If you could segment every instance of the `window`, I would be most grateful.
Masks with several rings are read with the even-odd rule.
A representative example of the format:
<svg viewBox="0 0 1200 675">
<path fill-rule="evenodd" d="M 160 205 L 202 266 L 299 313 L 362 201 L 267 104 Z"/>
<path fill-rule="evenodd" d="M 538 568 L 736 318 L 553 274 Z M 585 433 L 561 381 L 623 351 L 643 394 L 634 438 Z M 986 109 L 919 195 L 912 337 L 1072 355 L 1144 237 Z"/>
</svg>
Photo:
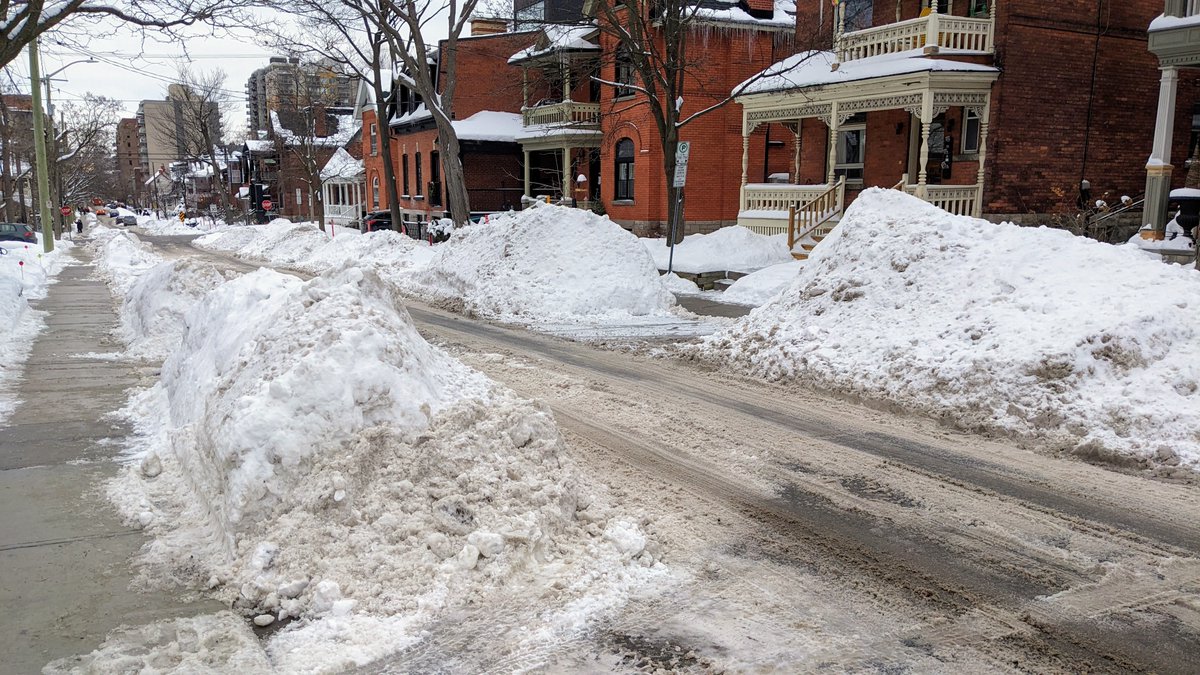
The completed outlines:
<svg viewBox="0 0 1200 675">
<path fill-rule="evenodd" d="M 938 0 L 937 5 L 937 10 L 939 14 L 949 14 L 949 0 Z M 930 0 L 922 0 L 921 7 L 925 9 L 931 8 L 932 5 Z"/>
<path fill-rule="evenodd" d="M 978 153 L 979 149 L 980 135 L 980 119 L 977 113 L 969 110 L 965 112 L 963 126 L 961 144 L 961 152 L 964 154 Z"/>
<path fill-rule="evenodd" d="M 379 206 L 380 200 L 380 184 L 378 176 L 374 176 L 372 182 L 372 208 L 376 210 Z"/>
<path fill-rule="evenodd" d="M 377 124 L 373 123 L 370 126 L 370 153 L 373 157 L 378 154 L 378 128 Z"/>
<path fill-rule="evenodd" d="M 402 158 L 402 196 L 407 197 L 411 194 L 409 190 L 409 156 L 405 153 Z"/>
<path fill-rule="evenodd" d="M 415 199 L 423 197 L 422 167 L 421 160 L 421 153 L 415 153 L 415 182 L 416 194 L 414 194 Z"/>
<path fill-rule="evenodd" d="M 616 97 L 628 96 L 635 94 L 633 87 L 637 85 L 635 70 L 631 59 L 629 55 L 624 49 L 618 52 L 615 65 L 615 82 L 619 85 L 616 89 L 615 94 Z"/>
<path fill-rule="evenodd" d="M 442 190 L 440 178 L 440 166 L 439 153 L 435 151 L 430 153 L 430 182 L 428 192 L 429 204 L 439 206 L 442 204 Z"/>
<path fill-rule="evenodd" d="M 990 16 L 987 0 L 970 0 L 968 7 L 968 16 L 985 18 Z"/>
<path fill-rule="evenodd" d="M 615 187 L 614 200 L 634 200 L 634 144 L 629 138 L 623 138 L 616 144 L 615 173 Z"/>
<path fill-rule="evenodd" d="M 845 176 L 848 184 L 856 183 L 861 184 L 863 180 L 863 172 L 865 152 L 865 114 L 859 114 L 854 116 L 839 128 L 836 152 L 835 175 Z"/>
<path fill-rule="evenodd" d="M 850 32 L 862 30 L 872 27 L 873 15 L 873 8 L 874 0 L 844 0 L 845 10 L 845 31 Z"/>
<path fill-rule="evenodd" d="M 299 188 L 295 188 L 295 204 L 300 207 L 303 203 L 302 196 L 302 190 Z"/>
</svg>

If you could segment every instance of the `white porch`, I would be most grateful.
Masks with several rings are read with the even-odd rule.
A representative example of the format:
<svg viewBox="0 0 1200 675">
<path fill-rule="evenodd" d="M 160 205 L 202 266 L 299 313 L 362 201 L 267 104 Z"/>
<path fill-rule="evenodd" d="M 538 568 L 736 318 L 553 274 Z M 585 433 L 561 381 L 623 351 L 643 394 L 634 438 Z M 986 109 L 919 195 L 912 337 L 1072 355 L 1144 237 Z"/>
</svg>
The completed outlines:
<svg viewBox="0 0 1200 675">
<path fill-rule="evenodd" d="M 364 197 L 365 187 L 363 181 L 327 181 L 322 186 L 322 197 L 324 204 L 325 216 L 327 223 L 345 227 L 358 227 L 361 218 L 366 209 L 366 205 Z"/>
</svg>

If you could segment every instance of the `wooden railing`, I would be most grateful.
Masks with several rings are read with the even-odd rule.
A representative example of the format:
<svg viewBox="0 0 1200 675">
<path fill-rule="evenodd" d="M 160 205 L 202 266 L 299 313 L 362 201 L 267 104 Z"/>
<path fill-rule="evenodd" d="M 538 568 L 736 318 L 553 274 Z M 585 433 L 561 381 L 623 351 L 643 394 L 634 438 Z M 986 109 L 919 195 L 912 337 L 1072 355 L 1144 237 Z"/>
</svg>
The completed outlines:
<svg viewBox="0 0 1200 675">
<path fill-rule="evenodd" d="M 948 212 L 957 215 L 978 216 L 976 208 L 979 197 L 979 188 L 975 185 L 950 186 L 946 185 L 926 185 L 924 200 Z M 910 194 L 917 195 L 919 186 L 915 185 L 907 185 L 904 190 Z"/>
<path fill-rule="evenodd" d="M 797 185 L 765 183 L 761 184 L 748 184 L 744 187 L 742 211 L 773 211 L 780 212 L 777 217 L 783 218 L 788 209 L 792 207 L 799 208 L 828 190 L 829 186 L 824 184 L 812 185 Z"/>
<path fill-rule="evenodd" d="M 940 48 L 991 53 L 994 48 L 994 21 L 990 18 L 961 17 L 932 13 L 927 16 L 846 33 L 841 36 L 838 52 L 838 62 L 843 62 L 933 46 Z"/>
<path fill-rule="evenodd" d="M 600 103 L 582 103 L 569 101 L 552 104 L 543 105 L 522 109 L 523 121 L 524 126 L 547 125 L 599 126 Z"/>
<path fill-rule="evenodd" d="M 817 233 L 818 229 L 832 219 L 842 213 L 844 203 L 845 183 L 845 176 L 840 176 L 838 182 L 799 208 L 794 207 L 789 210 L 788 225 L 788 247 L 791 251 L 797 242 Z"/>
</svg>

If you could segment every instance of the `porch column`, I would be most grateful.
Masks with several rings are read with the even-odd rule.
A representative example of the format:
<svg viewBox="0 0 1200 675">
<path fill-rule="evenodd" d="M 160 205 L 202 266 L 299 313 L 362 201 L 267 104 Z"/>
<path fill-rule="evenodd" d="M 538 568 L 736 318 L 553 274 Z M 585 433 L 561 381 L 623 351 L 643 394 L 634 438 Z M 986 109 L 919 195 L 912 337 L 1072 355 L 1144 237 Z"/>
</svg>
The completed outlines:
<svg viewBox="0 0 1200 675">
<path fill-rule="evenodd" d="M 743 109 L 742 144 L 743 153 L 742 158 L 740 183 L 739 210 L 746 210 L 746 186 L 748 179 L 749 134 L 752 130 L 748 123 L 746 114 Z"/>
<path fill-rule="evenodd" d="M 920 120 L 921 124 L 921 144 L 919 154 L 918 178 L 916 196 L 922 199 L 926 199 L 927 165 L 929 157 L 929 140 L 933 115 L 932 95 L 926 91 L 923 95 Z"/>
<path fill-rule="evenodd" d="M 793 167 L 792 182 L 795 184 L 800 184 L 800 164 L 801 154 L 802 132 L 802 119 L 797 119 L 795 123 L 796 125 L 794 136 L 794 148 Z"/>
<path fill-rule="evenodd" d="M 564 56 L 562 65 L 563 71 L 563 102 L 571 102 L 571 80 L 570 65 L 566 56 Z"/>
<path fill-rule="evenodd" d="M 985 103 L 979 115 L 979 137 L 977 183 L 977 196 L 973 216 L 979 218 L 982 214 L 985 174 L 985 165 L 987 157 L 987 144 L 990 114 L 990 93 L 985 99 Z"/>
<path fill-rule="evenodd" d="M 832 185 L 835 180 L 835 170 L 837 151 L 837 145 L 840 122 L 839 115 L 839 107 L 836 101 L 832 103 L 831 114 L 829 120 L 829 136 L 828 159 L 827 176 L 826 185 Z"/>
<path fill-rule="evenodd" d="M 571 155 L 571 151 L 569 147 L 563 147 L 562 152 L 562 192 L 564 201 L 573 197 L 571 189 L 572 176 Z"/>
<path fill-rule="evenodd" d="M 1173 166 L 1169 163 L 1172 140 L 1178 78 L 1178 68 L 1173 66 L 1161 67 L 1162 72 L 1152 153 L 1148 160 L 1146 168 L 1147 172 L 1144 213 L 1143 219 L 1145 223 L 1153 225 L 1155 239 L 1160 240 L 1164 238 L 1166 225 L 1168 218 L 1168 204 Z"/>
<path fill-rule="evenodd" d="M 524 163 L 523 166 L 523 195 L 532 197 L 531 191 L 530 178 L 531 174 L 530 167 L 530 152 L 527 150 L 523 150 Z"/>
</svg>

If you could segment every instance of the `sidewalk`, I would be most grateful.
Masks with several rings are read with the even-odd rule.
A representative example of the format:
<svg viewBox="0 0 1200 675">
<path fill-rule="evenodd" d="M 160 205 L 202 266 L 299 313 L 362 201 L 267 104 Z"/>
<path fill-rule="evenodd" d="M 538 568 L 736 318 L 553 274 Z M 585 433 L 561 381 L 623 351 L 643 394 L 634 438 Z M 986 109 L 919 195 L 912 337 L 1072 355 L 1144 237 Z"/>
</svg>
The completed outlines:
<svg viewBox="0 0 1200 675">
<path fill-rule="evenodd" d="M 140 532 L 124 526 L 98 489 L 102 480 L 113 475 L 119 467 L 113 459 L 125 430 L 101 418 L 123 405 L 126 389 L 138 383 L 138 372 L 127 364 L 76 355 L 117 351 L 120 347 L 111 333 L 117 323 L 113 300 L 104 284 L 93 277 L 90 254 L 78 248 L 74 254 L 83 264 L 64 269 L 36 309 L 48 312 L 46 330 L 38 336 L 16 393 L 21 402 L 0 434 L 0 608 L 0 634 L 6 637 L 0 671 L 16 673 L 35 673 L 53 659 L 94 650 L 109 631 L 123 624 L 143 624 L 162 618 L 221 610 L 218 603 L 183 604 L 168 594 L 141 594 L 128 589 L 133 576 L 128 560 L 146 541 Z"/>
</svg>

